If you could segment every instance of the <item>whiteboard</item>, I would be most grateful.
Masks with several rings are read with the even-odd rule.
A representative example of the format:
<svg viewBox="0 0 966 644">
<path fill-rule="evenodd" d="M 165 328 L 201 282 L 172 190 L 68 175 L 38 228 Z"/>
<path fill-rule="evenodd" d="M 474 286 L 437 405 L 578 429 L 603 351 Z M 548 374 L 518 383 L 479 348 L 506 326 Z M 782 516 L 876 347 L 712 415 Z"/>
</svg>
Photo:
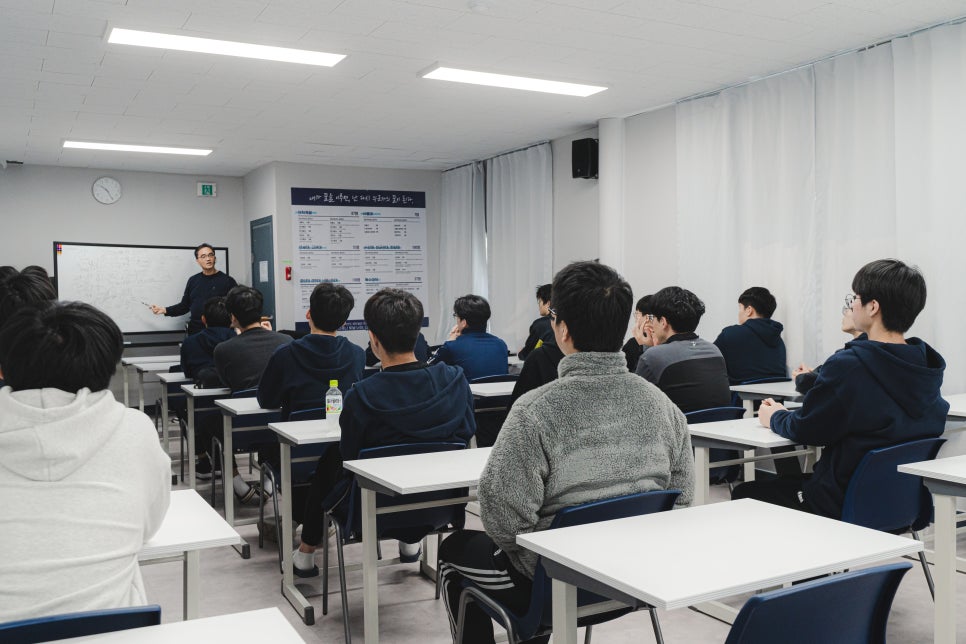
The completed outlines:
<svg viewBox="0 0 966 644">
<path fill-rule="evenodd" d="M 115 245 L 66 242 L 54 242 L 54 268 L 59 299 L 65 301 L 81 301 L 91 304 L 109 315 L 125 334 L 169 332 L 183 332 L 188 319 L 187 315 L 176 318 L 153 314 L 145 303 L 169 306 L 180 302 L 188 277 L 201 271 L 194 257 L 193 247 Z M 228 248 L 216 248 L 216 268 L 228 273 Z"/>
</svg>

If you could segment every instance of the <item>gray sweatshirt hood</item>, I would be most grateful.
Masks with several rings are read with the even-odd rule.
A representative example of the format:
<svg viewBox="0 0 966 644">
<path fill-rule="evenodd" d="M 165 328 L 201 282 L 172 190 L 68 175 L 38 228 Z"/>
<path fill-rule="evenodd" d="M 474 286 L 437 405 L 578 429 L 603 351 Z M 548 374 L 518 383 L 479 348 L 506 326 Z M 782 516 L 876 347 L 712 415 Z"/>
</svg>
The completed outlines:
<svg viewBox="0 0 966 644">
<path fill-rule="evenodd" d="M 0 466 L 30 480 L 45 481 L 59 481 L 68 476 L 84 464 L 109 440 L 122 424 L 125 408 L 116 402 L 110 390 L 92 392 L 85 388 L 75 394 L 57 389 L 38 389 L 14 391 L 8 386 L 0 389 Z"/>
</svg>

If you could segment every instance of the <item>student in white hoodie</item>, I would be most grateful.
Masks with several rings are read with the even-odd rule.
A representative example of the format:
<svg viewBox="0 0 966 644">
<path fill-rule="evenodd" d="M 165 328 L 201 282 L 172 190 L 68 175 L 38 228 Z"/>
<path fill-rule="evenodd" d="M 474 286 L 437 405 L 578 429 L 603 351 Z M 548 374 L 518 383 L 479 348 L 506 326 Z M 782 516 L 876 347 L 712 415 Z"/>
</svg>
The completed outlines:
<svg viewBox="0 0 966 644">
<path fill-rule="evenodd" d="M 102 312 L 83 303 L 63 303 L 19 310 L 0 330 L 0 370 L 6 386 L 0 389 L 0 622 L 78 611 L 147 604 L 137 559 L 138 550 L 159 528 L 169 504 L 170 459 L 161 448 L 150 418 L 117 402 L 107 387 L 122 352 L 122 335 L 116 324 Z"/>
</svg>

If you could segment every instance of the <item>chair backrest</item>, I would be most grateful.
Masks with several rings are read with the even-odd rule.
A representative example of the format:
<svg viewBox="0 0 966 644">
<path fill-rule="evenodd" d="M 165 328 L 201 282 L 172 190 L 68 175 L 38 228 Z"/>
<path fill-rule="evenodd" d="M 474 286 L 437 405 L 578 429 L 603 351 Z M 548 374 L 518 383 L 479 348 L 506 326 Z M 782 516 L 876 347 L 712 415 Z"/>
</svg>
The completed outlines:
<svg viewBox="0 0 966 644">
<path fill-rule="evenodd" d="M 787 382 L 791 381 L 791 378 L 784 376 L 777 377 L 770 377 L 747 380 L 740 383 L 741 385 L 762 384 L 774 383 L 783 382 Z"/>
<path fill-rule="evenodd" d="M 161 608 L 157 604 L 137 607 L 70 613 L 0 624 L 0 640 L 6 644 L 25 644 L 92 635 L 161 624 Z"/>
<path fill-rule="evenodd" d="M 518 380 L 520 374 L 503 374 L 499 375 L 492 375 L 475 378 L 469 381 L 472 384 L 494 383 L 505 382 L 514 382 Z"/>
<path fill-rule="evenodd" d="M 253 387 L 255 388 L 250 388 L 231 392 L 230 398 L 249 398 L 257 396 L 258 387 Z"/>
<path fill-rule="evenodd" d="M 565 508 L 557 513 L 548 529 L 554 529 L 631 517 L 670 510 L 680 494 L 680 490 L 658 490 L 648 492 L 626 495 Z M 551 580 L 546 573 L 539 559 L 533 581 L 530 606 L 526 614 L 520 617 L 517 630 L 522 639 L 527 639 L 552 622 L 551 597 Z M 584 591 L 578 591 L 578 606 L 587 605 L 606 601 L 603 597 Z"/>
<path fill-rule="evenodd" d="M 922 482 L 921 478 L 897 472 L 898 465 L 934 459 L 945 440 L 940 438 L 918 440 L 869 451 L 863 458 L 854 472 L 847 487 L 843 507 L 842 520 L 851 523 L 874 529 L 890 532 L 905 532 L 920 522 L 921 517 L 927 521 L 932 509 L 931 497 Z"/>
<path fill-rule="evenodd" d="M 743 417 L 746 410 L 742 407 L 725 406 L 692 411 L 684 414 L 689 424 L 695 424 L 738 419 Z"/>
<path fill-rule="evenodd" d="M 299 421 L 323 419 L 325 418 L 325 407 L 318 407 L 316 408 L 306 409 L 291 411 L 288 418 L 289 421 Z"/>
<path fill-rule="evenodd" d="M 812 644 L 816 642 L 840 642 L 885 643 L 886 626 L 893 599 L 903 575 L 911 568 L 911 563 L 904 562 L 835 575 L 817 580 L 754 596 L 747 601 L 736 618 L 725 644 L 770 644 L 777 641 L 786 644 Z"/>
<path fill-rule="evenodd" d="M 449 525 L 460 529 L 465 523 L 465 504 L 441 506 L 381 515 L 377 519 L 377 532 L 380 538 L 393 538 L 412 543 L 431 533 Z M 359 459 L 379 458 L 417 454 L 461 450 L 467 446 L 461 442 L 427 442 L 401 444 L 360 449 Z M 468 490 L 464 488 L 391 497 L 386 495 L 377 495 L 377 507 L 381 507 L 457 498 L 467 496 Z M 353 535 L 361 538 L 361 493 L 357 482 L 353 481 L 349 497 L 348 511 L 344 525 L 349 528 L 347 537 Z"/>
</svg>

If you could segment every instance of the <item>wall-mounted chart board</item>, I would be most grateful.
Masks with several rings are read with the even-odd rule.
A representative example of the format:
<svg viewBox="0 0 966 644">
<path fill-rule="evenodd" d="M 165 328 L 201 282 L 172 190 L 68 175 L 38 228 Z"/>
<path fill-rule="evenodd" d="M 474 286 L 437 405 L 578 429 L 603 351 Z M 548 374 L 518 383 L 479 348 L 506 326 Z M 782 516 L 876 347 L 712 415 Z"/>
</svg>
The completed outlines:
<svg viewBox="0 0 966 644">
<path fill-rule="evenodd" d="M 188 277 L 201 271 L 194 257 L 194 247 L 181 246 L 116 245 L 72 242 L 53 242 L 54 268 L 59 299 L 65 301 L 81 301 L 91 304 L 111 316 L 125 334 L 172 332 L 183 332 L 188 318 L 184 316 L 176 318 L 154 315 L 145 303 L 167 306 L 180 302 Z M 216 246 L 216 268 L 228 274 L 228 248 Z"/>
</svg>

